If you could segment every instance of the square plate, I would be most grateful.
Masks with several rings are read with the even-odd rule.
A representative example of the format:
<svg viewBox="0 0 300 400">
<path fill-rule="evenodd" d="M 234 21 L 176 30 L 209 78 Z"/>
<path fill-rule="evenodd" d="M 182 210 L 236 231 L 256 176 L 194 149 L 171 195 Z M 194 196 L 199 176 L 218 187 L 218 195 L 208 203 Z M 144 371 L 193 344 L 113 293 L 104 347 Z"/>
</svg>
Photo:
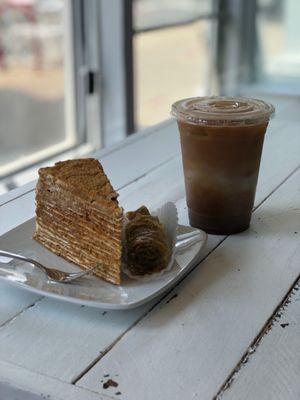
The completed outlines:
<svg viewBox="0 0 300 400">
<path fill-rule="evenodd" d="M 113 309 L 117 310 L 137 307 L 159 295 L 176 284 L 199 260 L 200 251 L 205 244 L 207 236 L 205 232 L 190 227 L 178 226 L 178 234 L 196 231 L 200 233 L 199 241 L 176 253 L 173 268 L 155 280 L 143 282 L 131 280 L 127 276 L 122 277 L 122 285 L 116 286 L 93 276 L 87 276 L 67 284 L 50 282 L 43 272 L 27 263 L 17 260 L 6 259 L 0 256 L 0 280 L 16 285 L 35 293 L 65 301 L 105 309 Z M 0 237 L 0 246 L 1 250 L 9 251 L 33 258 L 48 266 L 70 272 L 80 271 L 79 267 L 54 254 L 32 239 L 35 226 L 35 219 L 33 218 Z"/>
</svg>

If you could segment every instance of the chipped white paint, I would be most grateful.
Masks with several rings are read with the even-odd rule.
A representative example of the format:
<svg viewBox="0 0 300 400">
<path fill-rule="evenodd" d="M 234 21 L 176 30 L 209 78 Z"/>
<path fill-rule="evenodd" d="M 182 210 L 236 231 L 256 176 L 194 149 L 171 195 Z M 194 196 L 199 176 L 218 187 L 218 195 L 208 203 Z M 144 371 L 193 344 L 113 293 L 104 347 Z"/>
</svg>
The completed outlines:
<svg viewBox="0 0 300 400">
<path fill-rule="evenodd" d="M 117 376 L 122 399 L 170 399 L 175 400 L 198 398 L 203 400 L 212 398 L 246 350 L 300 272 L 300 246 L 299 237 L 293 233 L 299 228 L 300 208 L 299 200 L 300 184 L 300 170 L 286 182 L 255 212 L 251 229 L 246 232 L 229 237 L 191 274 L 169 296 L 178 295 L 169 303 L 165 301 L 125 335 L 103 359 L 79 381 L 78 385 L 103 393 L 98 377 L 105 373 Z"/>
<path fill-rule="evenodd" d="M 105 312 L 49 299 L 44 299 L 34 307 L 30 308 L 0 329 L 0 349 L 1 359 L 26 367 L 31 370 L 62 379 L 69 382 L 76 380 L 77 376 L 105 351 L 111 344 L 152 307 L 158 300 L 158 298 L 142 307 L 133 310 L 116 312 L 110 311 Z M 203 253 L 203 257 L 221 241 L 222 237 L 211 236 Z M 183 206 L 182 200 L 176 205 Z M 182 221 L 182 210 L 179 215 Z"/>
<path fill-rule="evenodd" d="M 0 359 L 0 375 L 1 379 L 0 384 L 0 399 L 3 400 L 110 400 L 112 397 L 105 395 L 100 395 L 91 391 L 77 387 L 38 373 L 34 373 L 26 369 L 5 362 Z"/>
<path fill-rule="evenodd" d="M 54 377 L 63 377 L 66 381 L 71 382 L 119 336 L 125 331 L 141 316 L 145 314 L 151 303 L 141 308 L 125 313 L 109 313 L 104 316 L 99 312 L 75 306 L 66 305 L 50 300 L 44 300 L 35 307 L 28 309 L 21 315 L 0 330 L 0 352 L 2 359 L 27 367 L 32 370 L 44 373 Z M 160 174 L 164 176 L 172 171 L 179 174 L 179 163 L 177 159 L 177 169 L 173 169 L 175 164 L 171 161 L 162 166 L 158 171 L 154 170 L 144 178 L 139 180 L 139 185 L 144 185 L 144 180 L 150 185 L 155 185 L 156 190 L 164 195 L 163 201 L 170 198 L 168 190 L 165 190 L 166 182 L 159 179 Z M 135 189 L 129 197 L 127 188 L 121 189 L 121 198 L 123 191 L 127 193 L 122 204 L 130 206 L 130 199 L 136 199 L 140 189 L 135 181 L 133 184 Z M 206 253 L 217 245 L 222 238 L 211 237 L 206 249 Z M 180 199 L 180 222 L 187 223 L 186 215 L 183 211 L 184 201 Z M 183 182 L 175 179 L 177 190 L 183 194 Z M 149 205 L 155 207 L 155 197 L 142 199 Z M 66 345 L 65 337 L 69 337 Z M 173 186 L 169 184 L 170 189 L 173 190 Z M 172 180 L 177 177 L 171 175 Z M 85 340 L 88 333 L 89 340 Z M 39 355 L 35 358 L 33 354 Z"/>
<path fill-rule="evenodd" d="M 199 371 L 207 361 L 208 366 L 202 399 L 215 384 L 215 392 L 229 370 L 234 368 L 242 350 L 231 341 L 227 343 L 222 337 L 216 347 L 212 345 L 218 332 L 233 333 L 241 337 L 242 345 L 259 330 L 259 323 L 244 326 L 246 311 L 256 313 L 252 301 L 265 284 L 268 292 L 263 296 L 263 311 L 259 313 L 259 318 L 266 318 L 275 296 L 280 300 L 284 285 L 291 281 L 294 275 L 294 266 L 286 269 L 280 287 L 276 287 L 278 276 L 270 277 L 270 271 L 257 271 L 260 261 L 256 252 L 249 252 L 248 246 L 257 243 L 265 263 L 267 257 L 270 265 L 274 262 L 270 251 L 264 252 L 264 245 L 269 246 L 273 239 L 276 247 L 278 238 L 269 228 L 270 219 L 262 225 L 263 229 L 260 242 L 253 230 L 226 240 L 220 248 L 209 257 L 181 287 L 182 294 L 166 305 L 159 306 L 145 321 L 139 324 L 122 338 L 118 343 L 79 383 L 114 396 L 114 390 L 103 391 L 98 380 L 99 367 L 108 362 L 113 363 L 112 357 L 119 348 L 129 338 L 135 338 L 131 348 L 126 349 L 124 359 L 114 360 L 116 364 L 126 360 L 125 373 L 121 380 L 125 388 L 130 388 L 132 377 L 126 372 L 141 366 L 140 388 L 146 381 L 141 380 L 151 371 L 161 371 L 163 379 L 161 390 L 166 390 L 175 380 L 178 390 L 188 388 L 189 378 L 180 366 L 176 379 L 163 367 L 172 361 L 172 369 L 181 356 L 184 365 Z M 6 324 L 8 320 L 28 306 L 33 298 L 23 299 L 24 292 L 19 299 L 18 289 L 7 287 L 5 293 L 0 291 L 0 300 L 11 297 L 16 304 L 7 314 L 0 308 L 1 321 L 5 324 L 0 331 L 0 359 L 20 365 L 29 370 L 49 375 L 51 383 L 54 377 L 70 382 L 77 379 L 93 361 L 98 359 L 101 352 L 106 350 L 147 311 L 147 307 L 128 312 L 101 315 L 95 310 L 44 300 L 23 312 Z M 120 199 L 125 208 L 145 203 L 155 208 L 161 200 L 177 200 L 181 222 L 187 224 L 180 158 L 175 156 L 178 152 L 178 138 L 174 123 L 168 123 L 152 134 L 146 134 L 138 139 L 130 139 L 128 146 L 116 149 L 100 158 L 115 187 L 122 187 Z M 300 142 L 296 122 L 284 123 L 275 120 L 271 125 L 266 140 L 256 201 L 257 205 L 270 194 L 297 167 Z M 0 207 L 0 234 L 32 217 L 34 212 L 33 191 Z M 190 363 L 188 355 L 183 353 L 181 343 L 191 337 L 192 343 L 190 353 L 199 355 L 199 349 L 204 350 L 194 364 Z M 206 253 L 211 250 L 224 238 L 210 236 Z M 157 364 L 138 364 L 146 352 Z M 236 262 L 247 265 L 246 270 L 236 271 L 232 269 Z M 218 356 L 219 347 L 224 350 L 222 362 L 212 363 Z M 208 317 L 199 328 L 199 317 L 204 309 Z M 167 352 L 175 338 L 174 347 L 177 351 L 175 359 L 170 357 L 174 354 Z M 190 313 L 193 317 L 186 328 L 180 324 Z M 166 340 L 165 332 L 171 325 L 172 331 L 165 346 L 160 345 Z M 200 339 L 203 332 L 213 340 L 202 343 Z M 256 269 L 256 273 L 246 280 L 252 264 Z M 227 290 L 233 290 L 234 297 L 225 302 L 224 298 L 228 299 Z M 147 387 L 149 395 L 156 393 L 152 386 Z M 158 357 L 159 349 L 166 359 L 166 363 Z M 202 376 L 191 374 L 197 384 Z M 205 279 L 198 282 L 197 274 L 204 274 Z M 158 347 L 152 350 L 153 336 Z M 271 204 L 275 192 L 265 204 Z M 17 387 L 21 374 L 14 381 Z M 219 270 L 221 262 L 227 267 Z M 157 320 L 153 325 L 153 314 Z M 144 392 L 139 398 L 146 398 Z M 281 188 L 287 187 L 288 180 Z M 255 216 L 255 226 L 259 222 Z M 141 356 L 136 362 L 136 354 Z M 136 390 L 131 398 L 136 398 Z M 198 291 L 200 286 L 201 290 L 200 298 Z M 123 381 L 125 375 L 129 380 Z M 286 224 L 295 222 L 288 220 Z"/>
<path fill-rule="evenodd" d="M 115 312 L 83 307 L 79 305 L 65 303 L 50 299 L 45 299 L 30 308 L 7 324 L 0 328 L 0 349 L 1 359 L 25 367 L 33 371 L 54 377 L 71 383 L 96 358 L 100 356 L 103 351 L 110 346 L 112 342 L 132 325 L 146 310 L 145 306 L 137 309 Z"/>
<path fill-rule="evenodd" d="M 300 382 L 299 378 L 300 366 L 300 292 L 298 284 L 297 289 L 290 297 L 288 303 L 280 313 L 282 315 L 276 319 L 268 333 L 262 339 L 255 352 L 250 355 L 247 363 L 240 368 L 230 386 L 219 398 L 223 400 L 239 400 L 254 399 L 267 400 L 300 399 Z"/>
</svg>

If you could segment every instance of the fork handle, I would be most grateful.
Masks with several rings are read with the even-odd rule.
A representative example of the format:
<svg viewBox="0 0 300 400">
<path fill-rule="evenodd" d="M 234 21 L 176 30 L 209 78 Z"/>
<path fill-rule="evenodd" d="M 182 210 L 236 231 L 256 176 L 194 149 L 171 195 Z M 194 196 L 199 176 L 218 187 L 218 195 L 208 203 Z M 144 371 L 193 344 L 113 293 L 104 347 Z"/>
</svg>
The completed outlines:
<svg viewBox="0 0 300 400">
<path fill-rule="evenodd" d="M 21 260 L 29 263 L 37 267 L 43 271 L 43 272 L 47 273 L 46 270 L 46 268 L 38 262 L 37 261 L 30 258 L 25 257 L 21 255 L 5 251 L 1 250 L 0 251 L 0 256 Z"/>
<path fill-rule="evenodd" d="M 28 261 L 28 258 L 25 257 L 17 254 L 12 253 L 5 251 L 0 250 L 0 256 L 1 256 L 9 258 L 13 258 L 25 261 Z"/>
</svg>

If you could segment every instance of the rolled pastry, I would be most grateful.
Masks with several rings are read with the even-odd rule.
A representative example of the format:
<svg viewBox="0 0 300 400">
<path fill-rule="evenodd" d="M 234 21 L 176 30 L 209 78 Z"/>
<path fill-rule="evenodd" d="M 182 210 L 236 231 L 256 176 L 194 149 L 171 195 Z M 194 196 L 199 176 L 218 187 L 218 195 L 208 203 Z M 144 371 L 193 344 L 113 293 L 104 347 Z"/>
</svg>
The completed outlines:
<svg viewBox="0 0 300 400">
<path fill-rule="evenodd" d="M 170 259 L 170 249 L 167 240 L 166 234 L 163 226 L 160 222 L 158 218 L 151 215 L 146 207 L 144 205 L 135 211 L 129 212 L 126 215 L 128 222 L 125 228 L 125 236 L 127 247 L 127 269 L 134 275 L 140 275 L 151 274 L 162 270 L 167 267 Z"/>
</svg>

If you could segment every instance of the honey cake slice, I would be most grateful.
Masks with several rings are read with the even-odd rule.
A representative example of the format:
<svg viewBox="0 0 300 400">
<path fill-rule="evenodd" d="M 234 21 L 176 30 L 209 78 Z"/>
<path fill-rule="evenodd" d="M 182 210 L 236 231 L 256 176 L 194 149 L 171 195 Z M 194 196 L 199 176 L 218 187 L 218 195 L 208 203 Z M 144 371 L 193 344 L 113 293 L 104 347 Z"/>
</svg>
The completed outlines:
<svg viewBox="0 0 300 400">
<path fill-rule="evenodd" d="M 113 284 L 121 284 L 121 262 L 122 246 L 121 241 L 123 214 L 123 210 L 119 205 L 117 198 L 118 194 L 113 188 L 104 171 L 99 161 L 91 158 L 58 162 L 52 167 L 40 168 L 39 173 L 39 178 L 36 189 L 36 228 L 33 238 L 56 254 L 86 269 L 97 267 L 93 274 Z"/>
</svg>

